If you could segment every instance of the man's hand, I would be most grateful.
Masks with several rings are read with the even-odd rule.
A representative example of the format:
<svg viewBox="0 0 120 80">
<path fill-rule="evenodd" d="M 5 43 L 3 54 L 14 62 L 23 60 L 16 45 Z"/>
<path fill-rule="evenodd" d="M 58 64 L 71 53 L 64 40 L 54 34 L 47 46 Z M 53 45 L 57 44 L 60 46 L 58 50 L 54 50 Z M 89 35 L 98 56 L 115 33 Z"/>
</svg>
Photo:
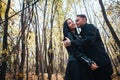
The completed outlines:
<svg viewBox="0 0 120 80">
<path fill-rule="evenodd" d="M 99 68 L 100 67 L 96 65 L 98 64 L 94 63 L 91 65 L 91 70 L 95 70 Z"/>
<path fill-rule="evenodd" d="M 63 42 L 66 48 L 67 47 L 71 45 L 71 42 L 69 38 L 65 37 L 66 40 L 64 41 Z"/>
</svg>

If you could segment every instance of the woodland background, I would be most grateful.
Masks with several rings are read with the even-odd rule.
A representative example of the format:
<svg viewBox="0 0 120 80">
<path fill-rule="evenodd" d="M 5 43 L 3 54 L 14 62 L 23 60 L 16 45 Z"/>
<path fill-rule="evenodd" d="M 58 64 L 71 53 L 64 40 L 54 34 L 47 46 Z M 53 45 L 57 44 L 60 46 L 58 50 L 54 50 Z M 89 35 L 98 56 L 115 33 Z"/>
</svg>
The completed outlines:
<svg viewBox="0 0 120 80">
<path fill-rule="evenodd" d="M 63 35 L 62 31 L 63 27 L 63 22 L 68 18 L 72 18 L 74 21 L 77 14 L 86 14 L 88 19 L 88 23 L 92 23 L 96 25 L 99 30 L 106 49 L 106 50 L 110 57 L 114 69 L 113 80 L 120 80 L 119 78 L 120 74 L 120 24 L 120 0 L 0 0 L 0 80 L 63 80 L 64 75 L 66 67 L 68 55 L 62 41 L 63 39 Z"/>
</svg>

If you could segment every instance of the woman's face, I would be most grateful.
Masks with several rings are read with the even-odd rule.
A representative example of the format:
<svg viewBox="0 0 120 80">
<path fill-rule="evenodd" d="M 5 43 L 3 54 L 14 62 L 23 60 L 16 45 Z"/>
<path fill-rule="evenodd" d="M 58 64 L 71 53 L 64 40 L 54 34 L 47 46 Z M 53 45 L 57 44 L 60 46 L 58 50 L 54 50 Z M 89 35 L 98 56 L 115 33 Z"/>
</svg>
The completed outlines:
<svg viewBox="0 0 120 80">
<path fill-rule="evenodd" d="M 67 20 L 67 23 L 70 30 L 71 30 L 75 29 L 75 25 L 73 21 L 71 20 Z"/>
</svg>

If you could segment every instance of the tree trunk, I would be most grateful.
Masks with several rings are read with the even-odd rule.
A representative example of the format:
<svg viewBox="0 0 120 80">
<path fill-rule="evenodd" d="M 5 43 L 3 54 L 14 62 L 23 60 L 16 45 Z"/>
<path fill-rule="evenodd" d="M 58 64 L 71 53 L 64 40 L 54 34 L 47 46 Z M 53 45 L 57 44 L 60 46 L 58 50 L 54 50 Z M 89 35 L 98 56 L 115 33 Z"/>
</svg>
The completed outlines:
<svg viewBox="0 0 120 80">
<path fill-rule="evenodd" d="M 36 50 L 36 72 L 35 70 L 37 76 L 38 75 L 39 77 L 39 67 L 38 64 L 39 66 L 38 61 L 38 55 L 39 51 L 38 44 L 38 32 L 37 31 L 38 29 L 36 24 L 36 26 L 35 33 L 35 38 Z M 37 25 L 37 22 L 36 22 L 37 20 L 35 20 L 36 23 Z"/>
<path fill-rule="evenodd" d="M 0 0 L 0 24 L 2 21 L 2 13 L 1 15 L 2 9 L 1 11 L 2 7 L 2 1 Z M 0 25 L 1 27 L 1 23 Z"/>
<path fill-rule="evenodd" d="M 23 9 L 21 16 L 21 24 L 22 28 L 21 31 L 23 32 L 22 35 L 22 49 L 21 58 L 21 62 L 19 66 L 19 71 L 18 80 L 23 80 L 24 74 L 24 70 L 25 56 L 25 32 L 23 31 L 25 28 L 25 20 L 24 11 Z M 25 3 L 23 1 L 23 8 L 24 10 Z"/>
<path fill-rule="evenodd" d="M 83 0 L 84 5 L 87 16 L 90 23 L 91 23 L 90 17 L 88 12 L 87 7 L 85 3 L 85 0 Z"/>
<path fill-rule="evenodd" d="M 28 59 L 29 55 L 29 49 L 28 44 L 29 46 L 28 42 L 27 38 L 28 40 L 29 30 L 30 32 L 29 28 L 28 28 L 26 36 L 26 43 L 27 41 L 26 48 L 26 80 L 30 80 L 28 79 L 29 71 L 29 65 L 28 60 L 29 58 Z"/>
<path fill-rule="evenodd" d="M 48 79 L 51 80 L 51 79 L 53 72 L 53 59 L 54 57 L 52 49 L 52 41 L 50 41 L 50 43 L 48 51 L 48 60 L 49 64 L 47 68 L 48 68 L 47 71 L 48 69 L 47 73 L 48 71 Z"/>
<path fill-rule="evenodd" d="M 53 29 L 53 25 L 55 14 L 56 8 L 57 6 L 55 4 L 55 0 L 53 0 L 51 10 L 51 19 L 50 20 L 51 24 L 50 37 L 50 42 L 48 50 L 48 60 L 49 64 L 47 68 L 48 68 L 47 72 L 48 70 L 48 79 L 51 80 L 51 79 L 53 72 L 53 60 L 54 56 L 53 52 L 53 48 L 52 45 L 53 47 L 52 40 L 52 36 L 53 32 L 52 34 Z"/>
<path fill-rule="evenodd" d="M 5 22 L 4 29 L 3 42 L 3 51 L 6 50 L 7 50 L 8 45 L 7 40 L 8 26 L 8 18 L 7 20 L 8 16 L 10 7 L 11 0 L 8 0 L 7 6 L 5 14 Z M 6 65 L 7 60 L 6 62 L 7 53 L 5 52 L 3 52 L 2 55 L 3 58 L 1 67 L 0 68 L 0 80 L 5 80 L 6 73 L 7 63 Z"/>
<path fill-rule="evenodd" d="M 43 17 L 43 37 L 42 41 L 44 44 L 44 48 L 43 53 L 45 53 L 45 57 L 44 66 L 45 64 L 44 69 L 44 73 L 47 67 L 47 44 L 46 31 L 46 16 L 47 6 L 48 0 L 45 0 L 44 8 Z"/>
<path fill-rule="evenodd" d="M 120 41 L 115 32 L 113 28 L 112 27 L 112 26 L 109 21 L 107 17 L 107 16 L 104 5 L 103 4 L 102 0 L 99 0 L 99 3 L 101 7 L 103 16 L 106 23 L 108 27 L 109 28 L 113 38 L 120 50 Z"/>
<path fill-rule="evenodd" d="M 26 80 L 28 80 L 28 77 L 29 73 L 28 75 L 29 69 L 28 71 L 29 66 L 28 63 L 28 59 L 29 55 L 28 57 L 29 51 L 28 50 L 28 46 L 25 48 L 27 48 L 27 52 L 26 59 Z M 28 44 L 27 43 L 27 45 L 28 45 Z"/>
</svg>

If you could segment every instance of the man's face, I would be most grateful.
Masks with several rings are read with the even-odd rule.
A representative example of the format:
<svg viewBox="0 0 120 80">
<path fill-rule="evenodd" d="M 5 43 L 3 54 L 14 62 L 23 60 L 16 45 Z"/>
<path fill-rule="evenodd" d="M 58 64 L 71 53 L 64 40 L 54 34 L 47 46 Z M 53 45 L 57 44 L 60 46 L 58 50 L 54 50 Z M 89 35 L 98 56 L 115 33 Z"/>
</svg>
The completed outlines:
<svg viewBox="0 0 120 80">
<path fill-rule="evenodd" d="M 80 17 L 76 17 L 76 22 L 75 20 L 77 27 L 81 27 L 84 23 L 84 19 Z"/>
</svg>

